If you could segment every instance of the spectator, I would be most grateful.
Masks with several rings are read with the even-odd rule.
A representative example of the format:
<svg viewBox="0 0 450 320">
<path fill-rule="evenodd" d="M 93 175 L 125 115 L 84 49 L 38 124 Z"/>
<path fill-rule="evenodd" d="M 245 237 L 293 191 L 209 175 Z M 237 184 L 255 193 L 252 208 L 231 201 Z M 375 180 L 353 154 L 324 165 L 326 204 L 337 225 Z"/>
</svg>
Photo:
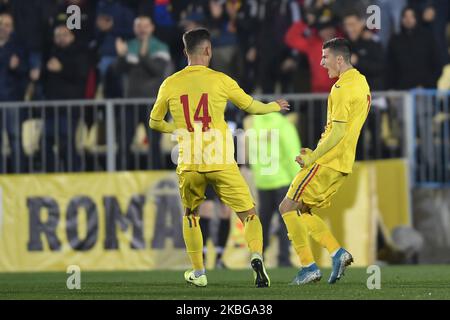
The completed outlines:
<svg viewBox="0 0 450 320">
<path fill-rule="evenodd" d="M 168 68 L 170 65 L 170 53 L 167 45 L 153 36 L 154 28 L 152 21 L 149 17 L 142 16 L 135 19 L 134 26 L 134 31 L 136 38 L 126 42 L 121 39 L 116 39 L 116 49 L 118 57 L 116 68 L 118 73 L 122 73 L 127 75 L 124 93 L 125 97 L 155 97 L 159 87 L 163 80 L 164 76 L 168 74 Z"/>
<path fill-rule="evenodd" d="M 136 38 L 127 42 L 120 39 L 116 40 L 116 47 L 118 58 L 115 67 L 116 73 L 125 75 L 124 88 L 125 97 L 156 97 L 158 89 L 164 78 L 169 74 L 171 65 L 169 49 L 167 45 L 153 36 L 154 26 L 151 19 L 145 16 L 136 17 L 134 24 L 134 31 Z M 159 152 L 153 152 L 159 149 L 160 133 L 150 132 L 148 127 L 149 111 L 147 107 L 143 108 L 141 105 L 138 111 L 138 120 L 144 127 L 147 132 L 147 137 L 151 137 L 149 150 L 154 168 L 161 168 L 161 163 Z M 135 110 L 126 110 L 126 120 L 122 120 L 120 128 L 125 134 L 126 146 L 130 146 L 138 123 L 134 119 Z M 128 156 L 128 163 L 132 165 L 136 163 L 128 150 L 123 150 Z"/>
<path fill-rule="evenodd" d="M 440 73 L 439 56 L 436 47 L 436 42 L 431 32 L 422 28 L 418 25 L 414 9 L 407 7 L 402 14 L 402 29 L 401 33 L 392 37 L 389 43 L 387 60 L 388 80 L 388 88 L 403 90 L 418 87 L 432 88 L 436 86 L 436 82 Z"/>
<path fill-rule="evenodd" d="M 27 70 L 23 53 L 13 40 L 12 35 L 14 28 L 13 18 L 9 13 L 0 14 L 0 101 L 14 101 L 23 100 L 26 80 L 26 70 Z M 2 172 L 4 167 L 11 172 L 21 172 L 20 165 L 24 163 L 24 158 L 20 140 L 20 128 L 22 121 L 21 110 L 8 108 L 9 109 L 0 109 L 0 172 Z M 6 155 L 4 152 L 3 138 L 5 133 L 7 134 L 10 148 L 12 151 L 11 158 L 13 166 L 7 166 Z M 21 156 L 19 162 L 17 162 L 17 156 Z"/>
<path fill-rule="evenodd" d="M 322 46 L 324 42 L 336 37 L 336 29 L 331 20 L 325 22 L 315 23 L 315 28 L 310 28 L 306 23 L 301 21 L 292 24 L 285 36 L 285 41 L 288 46 L 301 52 L 307 55 L 311 72 L 311 84 L 312 92 L 329 92 L 330 89 L 335 80 L 329 78 L 328 75 L 327 70 L 321 67 L 320 63 L 322 55 Z"/>
<path fill-rule="evenodd" d="M 44 91 L 47 99 L 53 100 L 72 99 L 80 99 L 84 98 L 85 88 L 88 69 L 88 59 L 86 51 L 82 50 L 76 41 L 74 34 L 64 25 L 58 25 L 54 31 L 54 43 L 48 60 L 46 64 L 46 68 L 44 76 Z M 79 117 L 78 110 L 71 108 L 71 114 L 65 107 L 57 111 L 52 109 L 45 111 L 45 116 L 41 115 L 45 122 L 46 155 L 47 163 L 46 171 L 74 170 L 78 170 L 79 162 L 79 156 L 75 154 L 74 145 L 74 141 L 76 122 Z M 74 165 L 69 169 L 70 163 Z M 69 155 L 72 155 L 72 159 L 69 159 Z"/>
<path fill-rule="evenodd" d="M 75 35 L 64 25 L 60 25 L 54 29 L 54 44 L 51 50 L 50 57 L 46 65 L 45 93 L 47 98 L 52 100 L 63 99 L 80 99 L 84 98 L 84 92 L 86 81 L 88 65 L 88 60 L 85 51 L 80 49 L 79 45 L 75 41 Z"/>
<path fill-rule="evenodd" d="M 23 100 L 24 92 L 24 78 L 23 76 L 26 71 L 26 64 L 22 50 L 18 47 L 17 43 L 13 40 L 12 36 L 14 25 L 12 15 L 5 13 L 0 15 L 0 96 L 0 101 L 14 101 Z"/>
<path fill-rule="evenodd" d="M 226 2 L 226 9 L 223 3 L 217 0 L 209 0 L 210 18 L 206 21 L 206 25 L 211 34 L 211 40 L 215 50 L 211 62 L 210 67 L 215 70 L 220 71 L 233 76 L 236 77 L 237 70 L 237 48 L 236 28 L 233 20 L 235 17 L 237 12 L 235 4 L 231 2 Z"/>
<path fill-rule="evenodd" d="M 300 14 L 298 4 L 294 1 L 287 0 L 279 1 L 270 0 L 264 3 L 263 11 L 265 15 L 260 15 L 260 27 L 257 32 L 258 37 L 257 50 L 260 54 L 258 61 L 258 76 L 263 93 L 274 93 L 278 81 L 282 86 L 282 91 L 286 92 L 289 85 L 288 83 L 297 67 L 296 57 L 292 53 L 293 51 L 285 44 L 284 37 L 291 24 L 300 20 Z"/>
<path fill-rule="evenodd" d="M 49 0 L 15 0 L 11 2 L 11 8 L 15 24 L 15 34 L 17 42 L 21 44 L 25 50 L 26 58 L 26 62 L 29 68 L 29 77 L 31 81 L 36 82 L 40 79 L 41 75 L 42 60 L 46 37 L 47 36 L 54 5 L 53 1 Z"/>
<path fill-rule="evenodd" d="M 67 11 L 68 7 L 74 5 L 80 7 L 80 29 L 76 29 L 70 30 L 73 32 L 79 46 L 83 51 L 87 51 L 89 58 L 89 70 L 85 96 L 89 99 L 94 99 L 97 87 L 96 75 L 96 69 L 97 57 L 94 38 L 95 40 L 96 10 L 96 3 L 88 0 L 60 0 L 57 7 L 51 24 L 54 30 L 57 25 L 65 24 L 69 17 Z"/>
<path fill-rule="evenodd" d="M 350 13 L 344 17 L 343 22 L 344 29 L 352 47 L 352 54 L 351 61 L 352 65 L 365 75 L 372 91 L 384 90 L 384 55 L 382 47 L 380 43 L 374 40 L 373 39 L 373 33 L 365 28 L 365 20 L 356 13 Z"/>
<path fill-rule="evenodd" d="M 159 39 L 168 44 L 170 49 L 170 53 L 173 61 L 177 63 L 183 59 L 183 46 L 180 40 L 182 36 L 181 30 L 178 26 L 178 22 L 180 21 L 180 17 L 188 5 L 188 3 L 192 3 L 192 1 L 187 1 L 165 0 L 161 1 L 145 0 L 139 0 L 139 4 L 137 9 L 138 15 L 142 15 L 151 17 L 153 22 L 155 25 L 155 36 Z"/>
<path fill-rule="evenodd" d="M 382 27 L 377 33 L 380 38 L 381 44 L 386 51 L 389 41 L 394 34 L 398 34 L 401 30 L 401 22 L 402 10 L 406 7 L 408 0 L 375 0 L 374 3 L 376 5 L 380 8 L 380 19 L 381 19 L 380 23 Z"/>
<path fill-rule="evenodd" d="M 297 1 L 291 0 L 283 0 L 281 1 L 270 0 L 266 1 L 246 1 L 242 2 L 228 1 L 238 10 L 233 20 L 237 31 L 237 37 L 239 49 L 240 63 L 242 64 L 239 78 L 244 90 L 249 91 L 253 91 L 259 84 L 264 93 L 274 93 L 277 81 L 281 81 L 282 91 L 289 91 L 292 83 L 291 77 L 297 66 L 297 60 L 296 53 L 292 53 L 290 49 L 284 43 L 284 34 L 292 23 L 300 19 L 300 10 Z"/>
<path fill-rule="evenodd" d="M 245 92 L 252 92 L 255 88 L 257 81 L 257 49 L 259 25 L 258 12 L 258 6 L 261 2 L 251 1 L 244 1 L 241 5 L 236 16 L 235 23 L 237 30 L 237 38 L 238 42 L 240 59 L 242 63 L 241 74 L 239 77 L 239 81 Z"/>
<path fill-rule="evenodd" d="M 425 1 L 421 0 L 409 0 L 410 7 L 414 9 L 417 17 L 420 17 L 420 21 L 423 26 L 431 31 L 434 35 L 436 40 L 437 50 L 439 54 L 440 62 L 441 67 L 442 67 L 449 62 L 449 56 L 447 48 L 446 30 L 450 15 L 450 5 L 449 1 L 443 1 L 429 0 Z"/>
<path fill-rule="evenodd" d="M 116 58 L 116 52 L 115 43 L 117 38 L 128 39 L 133 36 L 132 29 L 134 15 L 131 10 L 127 7 L 114 0 L 102 0 L 98 2 L 97 8 L 96 29 L 96 43 L 99 57 L 98 70 L 99 68 L 101 82 L 105 85 L 106 97 L 112 97 L 107 93 L 115 91 L 117 87 L 115 80 L 110 78 L 111 74 L 109 73 L 107 79 L 107 73 L 109 68 Z"/>
<path fill-rule="evenodd" d="M 67 8 L 72 5 L 80 6 L 80 12 L 81 28 L 72 30 L 77 40 L 77 43 L 84 48 L 88 48 L 89 44 L 94 38 L 94 33 L 96 20 L 95 11 L 95 3 L 87 0 L 63 0 L 56 9 L 56 13 L 54 19 L 53 18 L 54 27 L 61 24 L 65 24 L 69 16 L 67 13 Z"/>
</svg>

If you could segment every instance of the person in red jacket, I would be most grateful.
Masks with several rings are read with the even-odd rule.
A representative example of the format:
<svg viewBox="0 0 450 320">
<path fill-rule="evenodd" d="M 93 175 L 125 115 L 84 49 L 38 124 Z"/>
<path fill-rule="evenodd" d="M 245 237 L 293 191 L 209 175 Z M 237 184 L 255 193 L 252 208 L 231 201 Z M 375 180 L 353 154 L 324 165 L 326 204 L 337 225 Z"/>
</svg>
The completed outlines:
<svg viewBox="0 0 450 320">
<path fill-rule="evenodd" d="M 309 61 L 311 77 L 311 91 L 316 93 L 321 92 L 329 92 L 336 79 L 331 79 L 329 78 L 326 70 L 320 66 L 322 47 L 323 43 L 337 36 L 336 29 L 331 20 L 328 22 L 324 22 L 315 24 L 315 28 L 310 28 L 306 23 L 302 21 L 292 24 L 285 36 L 285 42 L 289 47 L 297 50 L 306 55 Z"/>
<path fill-rule="evenodd" d="M 323 43 L 337 36 L 337 32 L 332 19 L 325 21 L 316 22 L 310 20 L 308 24 L 302 21 L 292 24 L 285 35 L 285 42 L 289 47 L 297 50 L 306 56 L 309 62 L 311 87 L 311 91 L 315 93 L 322 93 L 329 92 L 332 86 L 337 79 L 330 79 L 327 73 L 326 69 L 322 68 L 320 64 L 322 56 L 322 49 Z M 300 128 L 300 135 L 305 143 L 315 145 L 318 141 L 320 137 L 324 123 L 325 106 L 323 102 L 316 99 L 311 106 L 309 104 L 307 109 L 300 109 L 300 113 L 304 115 L 300 117 L 308 120 Z M 313 107 L 312 113 L 310 113 L 310 107 Z M 312 130 L 308 127 L 312 125 Z"/>
</svg>

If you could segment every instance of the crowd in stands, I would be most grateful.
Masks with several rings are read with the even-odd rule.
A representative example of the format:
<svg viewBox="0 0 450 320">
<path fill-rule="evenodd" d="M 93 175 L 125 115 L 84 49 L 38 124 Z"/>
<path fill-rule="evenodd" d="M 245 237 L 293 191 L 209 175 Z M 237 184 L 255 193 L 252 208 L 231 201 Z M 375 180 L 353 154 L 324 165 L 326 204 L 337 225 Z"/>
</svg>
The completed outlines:
<svg viewBox="0 0 450 320">
<path fill-rule="evenodd" d="M 406 90 L 414 88 L 435 88 L 450 89 L 450 68 L 447 25 L 450 19 L 450 2 L 436 0 L 179 0 L 0 0 L 0 102 L 118 98 L 155 98 L 158 89 L 165 77 L 185 67 L 187 62 L 183 54 L 182 33 L 196 27 L 206 27 L 211 31 L 213 48 L 212 68 L 230 75 L 249 93 L 328 93 L 335 80 L 329 79 L 326 70 L 320 66 L 322 45 L 324 41 L 339 36 L 348 38 L 352 46 L 352 64 L 366 76 L 373 91 L 392 90 Z M 52 158 L 56 149 L 52 141 L 65 140 L 68 134 L 64 124 L 70 122 L 72 131 L 69 135 L 75 137 L 76 115 L 59 114 L 57 119 L 48 112 L 45 127 L 50 139 L 45 146 L 48 160 Z M 11 146 L 18 146 L 22 132 L 14 123 L 23 123 L 26 117 L 17 111 L 0 109 L 0 123 L 7 124 L 0 134 L 0 146 L 4 145 L 5 130 Z M 319 137 L 322 128 L 321 115 L 315 112 L 313 137 L 308 137 L 304 126 L 300 125 L 301 139 L 310 144 Z M 81 28 L 72 30 L 67 27 L 67 20 L 73 12 L 67 13 L 67 8 L 73 4 L 80 8 Z M 367 20 L 374 12 L 366 9 L 375 4 L 380 10 L 380 28 L 368 28 Z M 135 130 L 127 122 L 126 145 L 131 144 Z M 149 110 L 142 109 L 138 116 L 145 125 Z M 154 132 L 152 144 L 158 146 L 159 134 Z M 227 110 L 227 117 L 233 120 L 235 110 Z M 369 126 L 375 128 L 380 125 L 369 120 Z M 0 155 L 6 158 L 3 146 Z M 25 159 L 22 148 L 19 157 Z M 159 167 L 157 158 L 152 161 Z M 71 141 L 71 149 L 77 143 Z M 125 120 L 133 115 L 127 114 Z"/>
<path fill-rule="evenodd" d="M 448 62 L 446 28 L 450 14 L 448 1 L 396 0 L 200 0 L 182 1 L 160 0 L 0 0 L 0 101 L 75 99 L 102 97 L 148 97 L 155 96 L 160 83 L 168 75 L 184 67 L 186 62 L 182 52 L 181 34 L 188 29 L 199 26 L 207 27 L 212 33 L 214 52 L 211 67 L 231 75 L 249 92 L 259 91 L 263 93 L 328 92 L 333 81 L 329 79 L 324 69 L 320 67 L 321 46 L 324 41 L 336 36 L 346 36 L 353 46 L 352 62 L 368 79 L 373 90 L 421 88 L 435 88 L 443 68 Z M 381 10 L 381 29 L 368 30 L 364 21 L 370 14 L 365 9 L 375 3 Z M 68 17 L 67 8 L 72 4 L 81 8 L 81 30 L 70 30 L 65 26 Z"/>
</svg>

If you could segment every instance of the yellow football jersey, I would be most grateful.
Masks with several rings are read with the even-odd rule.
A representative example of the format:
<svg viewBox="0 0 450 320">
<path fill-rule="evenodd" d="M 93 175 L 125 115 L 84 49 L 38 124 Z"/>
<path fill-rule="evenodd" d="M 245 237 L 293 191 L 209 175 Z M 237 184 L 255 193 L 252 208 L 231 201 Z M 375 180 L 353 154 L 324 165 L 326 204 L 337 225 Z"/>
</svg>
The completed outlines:
<svg viewBox="0 0 450 320">
<path fill-rule="evenodd" d="M 231 133 L 224 118 L 225 109 L 228 100 L 238 107 L 244 110 L 251 105 L 253 98 L 244 92 L 234 80 L 223 73 L 212 70 L 205 66 L 196 65 L 189 66 L 167 78 L 160 87 L 156 101 L 151 112 L 150 118 L 158 121 L 163 120 L 169 110 L 176 128 L 175 134 L 179 144 L 178 171 L 187 170 L 205 172 L 226 169 L 236 165 L 234 158 L 234 145 Z"/>
<path fill-rule="evenodd" d="M 334 122 L 345 122 L 347 123 L 343 139 L 333 148 L 320 158 L 316 162 L 323 166 L 345 173 L 350 173 L 355 159 L 356 148 L 361 129 L 366 119 L 369 112 L 371 101 L 370 89 L 365 77 L 355 69 L 350 69 L 342 74 L 332 88 L 328 98 L 327 115 L 327 123 L 319 144 L 330 132 Z"/>
</svg>

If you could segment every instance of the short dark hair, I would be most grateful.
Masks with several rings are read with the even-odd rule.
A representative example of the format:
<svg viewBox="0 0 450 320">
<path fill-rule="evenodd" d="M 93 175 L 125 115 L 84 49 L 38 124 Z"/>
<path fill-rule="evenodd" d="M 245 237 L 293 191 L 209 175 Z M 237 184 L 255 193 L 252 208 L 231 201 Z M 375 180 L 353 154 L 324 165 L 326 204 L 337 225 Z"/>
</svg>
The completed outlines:
<svg viewBox="0 0 450 320">
<path fill-rule="evenodd" d="M 183 42 L 187 53 L 192 55 L 195 51 L 196 47 L 205 41 L 211 41 L 210 38 L 210 34 L 208 30 L 204 28 L 198 28 L 187 31 L 183 35 Z"/>
<path fill-rule="evenodd" d="M 350 63 L 351 53 L 351 48 L 350 44 L 348 40 L 343 38 L 333 38 L 333 39 L 326 41 L 323 45 L 323 49 L 330 49 L 330 51 L 333 51 L 334 55 L 341 55 L 344 59 L 345 62 Z"/>
</svg>

